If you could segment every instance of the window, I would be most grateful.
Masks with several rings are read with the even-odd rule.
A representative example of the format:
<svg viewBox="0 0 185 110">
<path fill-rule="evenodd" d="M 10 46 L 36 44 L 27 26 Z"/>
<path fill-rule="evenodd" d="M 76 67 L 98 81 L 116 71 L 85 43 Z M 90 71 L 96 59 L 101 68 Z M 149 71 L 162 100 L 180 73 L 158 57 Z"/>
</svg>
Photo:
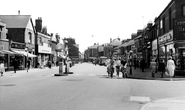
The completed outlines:
<svg viewBox="0 0 185 110">
<path fill-rule="evenodd" d="M 1 36 L 2 27 L 1 29 L 0 27 L 0 39 L 2 39 Z"/>
<path fill-rule="evenodd" d="M 169 29 L 172 29 L 172 18 L 171 15 L 172 17 L 171 12 L 171 8 L 169 11 Z"/>
<path fill-rule="evenodd" d="M 163 33 L 165 33 L 165 16 L 162 21 L 163 21 Z"/>
<path fill-rule="evenodd" d="M 185 16 L 185 5 L 182 5 L 182 16 Z"/>
<path fill-rule="evenodd" d="M 32 33 L 30 31 L 28 34 L 28 43 L 31 43 L 32 45 Z"/>
<path fill-rule="evenodd" d="M 163 20 L 161 20 L 160 23 L 160 29 L 164 28 L 163 27 Z"/>
<path fill-rule="evenodd" d="M 38 39 L 38 45 L 42 45 L 41 46 L 43 45 L 42 38 L 40 36 Z"/>
</svg>

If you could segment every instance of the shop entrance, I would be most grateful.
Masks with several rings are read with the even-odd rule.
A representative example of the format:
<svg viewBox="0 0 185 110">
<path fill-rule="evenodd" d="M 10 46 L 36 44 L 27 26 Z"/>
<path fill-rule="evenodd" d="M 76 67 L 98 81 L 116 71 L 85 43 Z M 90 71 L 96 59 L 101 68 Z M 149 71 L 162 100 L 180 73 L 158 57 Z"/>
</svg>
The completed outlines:
<svg viewBox="0 0 185 110">
<path fill-rule="evenodd" d="M 185 70 L 185 49 L 184 48 L 182 49 L 177 50 L 180 52 L 178 52 L 179 54 L 177 61 L 177 69 L 181 70 Z"/>
</svg>

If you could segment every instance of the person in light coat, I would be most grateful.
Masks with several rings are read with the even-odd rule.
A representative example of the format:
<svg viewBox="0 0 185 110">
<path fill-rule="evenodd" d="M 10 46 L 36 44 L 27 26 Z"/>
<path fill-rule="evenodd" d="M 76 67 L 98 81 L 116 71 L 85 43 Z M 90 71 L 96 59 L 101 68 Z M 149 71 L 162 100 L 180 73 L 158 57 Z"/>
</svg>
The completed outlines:
<svg viewBox="0 0 185 110">
<path fill-rule="evenodd" d="M 2 77 L 4 72 L 5 72 L 4 61 L 2 59 L 0 62 L 0 71 Z"/>
<path fill-rule="evenodd" d="M 168 71 L 168 75 L 170 76 L 170 80 L 172 81 L 172 77 L 174 76 L 175 65 L 174 61 L 173 61 L 171 56 L 170 56 L 168 61 L 167 62 L 167 67 L 166 67 Z"/>
</svg>

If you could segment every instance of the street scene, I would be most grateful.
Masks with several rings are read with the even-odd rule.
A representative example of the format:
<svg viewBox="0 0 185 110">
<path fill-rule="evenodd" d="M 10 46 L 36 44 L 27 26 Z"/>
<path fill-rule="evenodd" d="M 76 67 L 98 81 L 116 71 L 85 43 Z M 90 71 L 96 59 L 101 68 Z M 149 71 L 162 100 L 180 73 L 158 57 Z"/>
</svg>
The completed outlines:
<svg viewBox="0 0 185 110">
<path fill-rule="evenodd" d="M 185 87 L 185 78 L 176 78 L 176 81 L 168 81 L 164 78 L 152 79 L 145 77 L 145 80 L 141 79 L 137 79 L 130 75 L 129 74 L 129 78 L 123 79 L 121 73 L 118 78 L 114 72 L 113 78 L 108 77 L 105 66 L 101 66 L 90 63 L 80 63 L 75 65 L 69 70 L 74 72 L 65 76 L 53 76 L 59 72 L 59 67 L 48 68 L 42 69 L 32 69 L 27 74 L 26 70 L 15 73 L 11 72 L 7 72 L 4 77 L 0 77 L 0 84 L 1 96 L 0 105 L 2 110 L 31 110 L 35 109 L 42 110 L 60 110 L 58 109 L 67 110 L 106 110 L 140 110 L 142 106 L 148 103 L 152 103 L 157 105 L 154 101 L 161 99 L 167 99 L 162 103 L 159 104 L 165 104 L 170 107 L 176 104 L 176 109 L 181 110 L 185 108 L 178 109 L 177 107 L 184 107 L 185 101 L 184 93 Z M 138 76 L 143 77 L 140 69 L 137 69 L 132 72 Z M 144 75 L 150 74 L 147 69 Z M 176 100 L 171 101 L 175 96 Z M 158 107 L 160 107 L 158 103 Z"/>
<path fill-rule="evenodd" d="M 136 0 L 130 1 L 114 0 L 58 0 L 52 1 L 48 0 L 42 1 L 34 1 L 28 2 L 24 0 L 1 0 L 0 15 L 0 110 L 95 110 L 185 110 L 185 29 L 185 0 Z"/>
</svg>

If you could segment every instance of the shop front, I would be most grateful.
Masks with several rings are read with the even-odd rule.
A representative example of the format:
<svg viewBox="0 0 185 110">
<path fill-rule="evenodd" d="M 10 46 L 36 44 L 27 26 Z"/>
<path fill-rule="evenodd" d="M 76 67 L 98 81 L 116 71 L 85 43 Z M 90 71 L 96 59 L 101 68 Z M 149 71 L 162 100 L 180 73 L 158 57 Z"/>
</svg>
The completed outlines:
<svg viewBox="0 0 185 110">
<path fill-rule="evenodd" d="M 182 72 L 184 76 L 185 74 L 184 72 L 185 68 L 185 18 L 175 18 L 173 22 L 174 22 L 173 29 L 174 27 L 174 36 L 175 42 L 174 46 L 176 50 L 176 64 L 177 70 L 181 70 L 179 71 L 183 70 Z"/>
<path fill-rule="evenodd" d="M 45 43 L 43 43 L 43 46 L 38 46 L 38 60 L 37 65 L 38 63 L 39 67 L 43 67 L 47 66 L 48 61 L 51 61 L 51 57 L 52 51 L 51 47 L 47 47 L 49 46 Z"/>
<path fill-rule="evenodd" d="M 163 35 L 158 38 L 159 48 L 159 61 L 161 59 L 165 60 L 166 63 L 170 55 L 171 56 L 172 56 L 174 60 L 176 57 L 175 53 L 176 53 L 174 46 L 173 35 L 173 30 L 170 31 Z"/>
<path fill-rule="evenodd" d="M 4 62 L 5 69 L 8 70 L 9 68 L 9 63 L 10 55 L 11 57 L 14 53 L 10 51 L 9 50 L 9 41 L 7 40 L 0 40 L 0 60 L 3 60 Z"/>
<path fill-rule="evenodd" d="M 36 58 L 34 57 L 37 57 L 33 54 L 35 54 L 35 45 L 28 43 L 26 43 L 25 52 L 29 52 L 26 54 L 29 54 L 25 56 L 28 57 L 26 59 L 26 63 L 29 58 L 30 62 L 31 68 L 34 67 L 35 67 L 36 63 L 35 64 L 36 60 L 35 62 Z M 26 65 L 25 64 L 25 66 L 26 66 Z"/>
<path fill-rule="evenodd" d="M 18 69 L 25 69 L 26 68 L 25 65 L 25 57 L 26 53 L 25 50 L 26 44 L 25 43 L 11 42 L 10 45 L 10 50 L 16 53 L 18 53 L 12 56 L 10 56 L 10 68 L 12 71 L 13 67 L 13 63 L 14 59 L 17 59 L 18 63 L 17 61 L 18 67 Z"/>
</svg>

